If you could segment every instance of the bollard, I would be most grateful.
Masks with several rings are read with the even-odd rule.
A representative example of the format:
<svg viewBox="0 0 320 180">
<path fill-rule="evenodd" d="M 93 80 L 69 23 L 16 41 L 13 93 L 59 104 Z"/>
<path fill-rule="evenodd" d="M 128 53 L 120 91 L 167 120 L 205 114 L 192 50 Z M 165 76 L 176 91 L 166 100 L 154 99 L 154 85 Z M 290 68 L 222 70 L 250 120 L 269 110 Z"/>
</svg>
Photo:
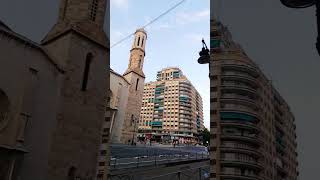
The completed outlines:
<svg viewBox="0 0 320 180">
<path fill-rule="evenodd" d="M 138 156 L 137 165 L 138 168 L 139 166 L 139 164 L 140 156 Z"/>
</svg>

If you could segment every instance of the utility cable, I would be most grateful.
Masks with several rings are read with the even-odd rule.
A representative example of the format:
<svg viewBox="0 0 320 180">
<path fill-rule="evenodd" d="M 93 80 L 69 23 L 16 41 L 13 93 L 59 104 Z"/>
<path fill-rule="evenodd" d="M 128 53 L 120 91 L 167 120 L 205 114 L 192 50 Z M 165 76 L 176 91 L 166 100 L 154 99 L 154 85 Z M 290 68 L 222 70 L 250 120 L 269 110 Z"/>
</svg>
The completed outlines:
<svg viewBox="0 0 320 180">
<path fill-rule="evenodd" d="M 179 6 L 187 0 L 181 0 L 181 1 L 170 8 L 163 13 L 158 16 L 143 26 L 141 27 L 144 28 L 145 28 L 152 24 L 158 20 L 162 17 L 170 12 Z M 130 34 L 125 37 L 112 45 L 110 48 L 112 48 L 117 45 L 121 43 L 129 38 L 136 33 L 134 32 Z"/>
</svg>

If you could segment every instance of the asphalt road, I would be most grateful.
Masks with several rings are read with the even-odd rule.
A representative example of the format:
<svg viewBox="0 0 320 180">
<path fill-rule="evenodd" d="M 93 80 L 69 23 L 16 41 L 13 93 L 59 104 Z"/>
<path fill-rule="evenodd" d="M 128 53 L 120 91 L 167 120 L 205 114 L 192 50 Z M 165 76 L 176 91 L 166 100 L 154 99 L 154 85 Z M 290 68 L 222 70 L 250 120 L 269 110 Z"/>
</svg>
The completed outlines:
<svg viewBox="0 0 320 180">
<path fill-rule="evenodd" d="M 154 166 L 176 162 L 188 161 L 193 160 L 208 159 L 209 155 L 205 148 L 206 147 L 196 146 L 172 147 L 164 147 L 160 145 L 148 146 L 135 146 L 120 144 L 111 144 L 111 158 L 110 165 L 111 169 L 118 169 L 135 168 L 149 166 Z"/>
</svg>

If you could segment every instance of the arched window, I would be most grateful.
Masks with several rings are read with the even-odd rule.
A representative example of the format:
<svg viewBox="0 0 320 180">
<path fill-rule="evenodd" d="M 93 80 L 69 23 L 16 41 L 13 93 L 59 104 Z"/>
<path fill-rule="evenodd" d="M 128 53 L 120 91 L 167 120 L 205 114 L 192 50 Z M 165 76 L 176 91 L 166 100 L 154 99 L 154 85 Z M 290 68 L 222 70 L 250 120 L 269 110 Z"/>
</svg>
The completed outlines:
<svg viewBox="0 0 320 180">
<path fill-rule="evenodd" d="M 144 40 L 144 36 L 142 39 L 141 46 L 142 48 L 143 46 Z"/>
<path fill-rule="evenodd" d="M 140 42 L 140 37 L 139 35 L 138 40 L 137 46 L 139 46 Z"/>
<path fill-rule="evenodd" d="M 136 89 L 135 87 L 136 91 L 138 90 L 139 78 L 137 78 L 136 83 Z"/>
<path fill-rule="evenodd" d="M 98 8 L 98 0 L 92 0 L 92 2 L 90 12 L 90 20 L 95 21 L 96 19 L 97 12 Z"/>
<path fill-rule="evenodd" d="M 90 68 L 91 63 L 93 56 L 91 53 L 88 53 L 86 57 L 84 72 L 83 77 L 82 83 L 82 87 L 81 89 L 82 91 L 86 91 L 87 87 L 88 80 Z"/>
<path fill-rule="evenodd" d="M 8 98 L 4 92 L 0 90 L 0 128 L 1 130 L 2 122 L 5 122 L 3 121 L 7 120 L 8 115 L 9 111 L 9 107 L 10 103 Z"/>
</svg>

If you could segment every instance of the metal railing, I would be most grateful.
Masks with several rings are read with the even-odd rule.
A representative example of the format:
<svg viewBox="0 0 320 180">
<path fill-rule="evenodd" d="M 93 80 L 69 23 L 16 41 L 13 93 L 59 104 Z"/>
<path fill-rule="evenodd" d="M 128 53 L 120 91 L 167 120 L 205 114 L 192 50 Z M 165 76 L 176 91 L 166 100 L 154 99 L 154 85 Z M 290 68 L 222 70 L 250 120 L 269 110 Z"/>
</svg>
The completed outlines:
<svg viewBox="0 0 320 180">
<path fill-rule="evenodd" d="M 136 174 L 127 174 L 113 175 L 109 176 L 108 180 L 169 180 L 167 179 L 174 180 L 209 180 L 210 172 L 209 164 L 205 166 L 202 166 L 190 168 L 182 170 L 176 171 L 177 172 L 166 173 L 164 174 L 146 177 L 142 177 Z"/>
<path fill-rule="evenodd" d="M 162 165 L 171 163 L 187 161 L 196 160 L 204 160 L 209 159 L 209 154 L 205 152 L 201 152 L 203 153 L 194 153 L 174 154 L 162 154 L 151 156 L 143 156 L 124 158 L 111 158 L 110 163 L 110 168 L 113 169 L 137 168 L 141 167 L 152 166 Z"/>
</svg>

